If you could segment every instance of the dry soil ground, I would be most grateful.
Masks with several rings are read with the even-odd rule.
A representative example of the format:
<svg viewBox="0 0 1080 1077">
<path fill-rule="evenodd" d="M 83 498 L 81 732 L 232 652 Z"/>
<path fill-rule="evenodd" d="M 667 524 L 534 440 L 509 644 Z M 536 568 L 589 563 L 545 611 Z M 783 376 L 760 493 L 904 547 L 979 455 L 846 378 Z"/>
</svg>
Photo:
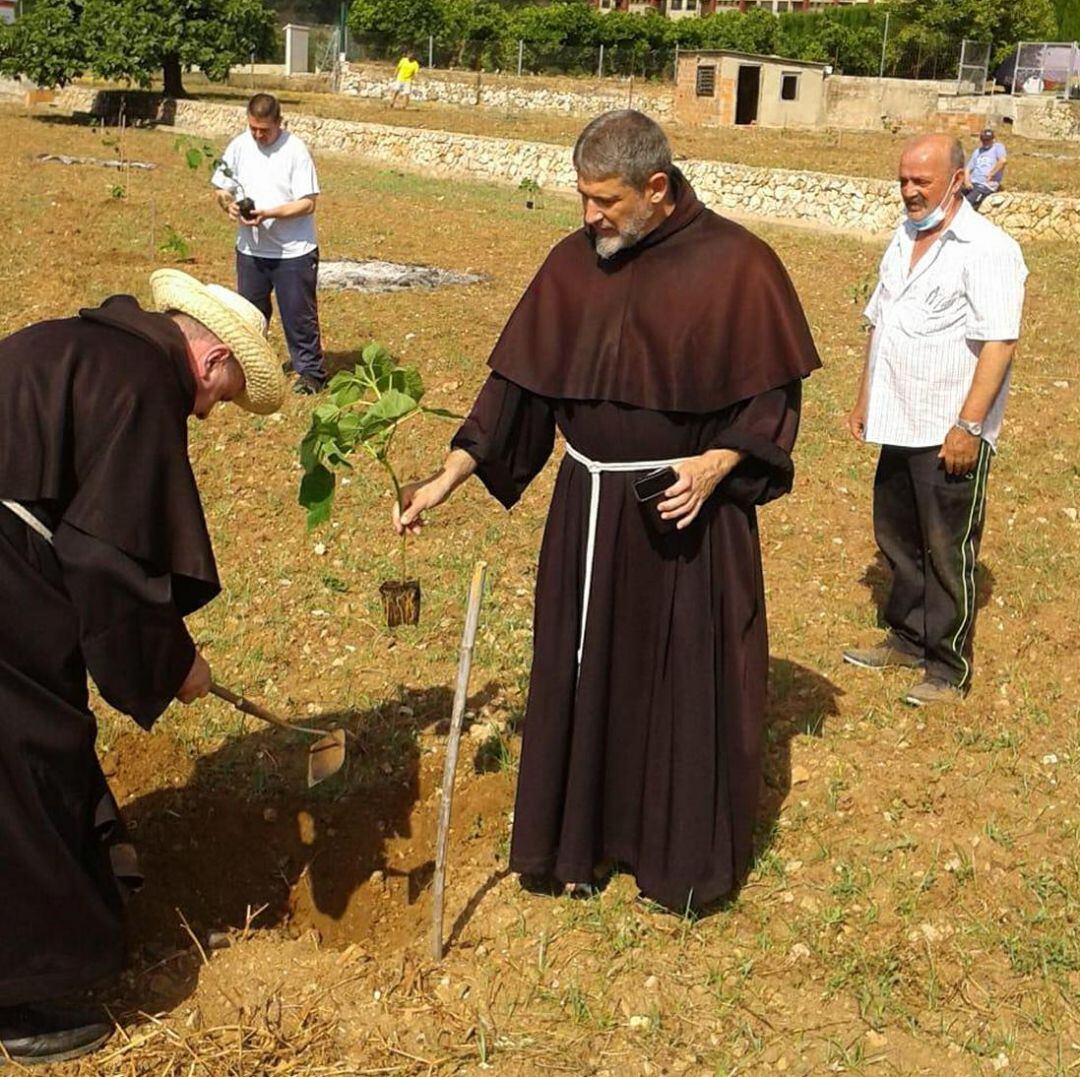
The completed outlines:
<svg viewBox="0 0 1080 1077">
<path fill-rule="evenodd" d="M 980 578 L 976 689 L 953 711 L 911 712 L 896 700 L 908 677 L 862 673 L 840 664 L 843 645 L 872 638 L 885 582 L 869 527 L 873 453 L 847 439 L 841 423 L 860 365 L 859 305 L 881 249 L 849 238 L 761 227 L 796 279 L 826 364 L 808 383 L 794 494 L 761 513 L 772 649 L 766 785 L 756 868 L 732 904 L 697 923 L 640 910 L 628 876 L 585 903 L 524 893 L 505 867 L 519 734 L 528 667 L 533 570 L 553 469 L 546 470 L 515 512 L 506 515 L 477 488 L 464 489 L 411 548 L 425 591 L 423 626 L 391 636 L 380 624 L 377 588 L 398 552 L 387 525 L 390 497 L 378 476 L 360 469 L 342 490 L 332 526 L 306 534 L 296 500 L 296 452 L 312 402 L 291 395 L 281 415 L 261 420 L 227 409 L 191 427 L 191 448 L 226 589 L 192 624 L 220 679 L 290 716 L 332 715 L 357 736 L 349 773 L 309 794 L 302 787 L 302 744 L 210 701 L 170 711 L 149 735 L 100 706 L 102 757 L 141 847 L 149 882 L 131 906 L 132 967 L 108 997 L 121 1029 L 101 1056 L 55 1070 L 65 1075 L 439 1073 L 733 1073 L 1064 1074 L 1080 1070 L 1080 811 L 1076 799 L 1080 744 L 1076 656 L 1077 338 L 1080 284 L 1075 247 L 1031 244 L 1028 310 L 1002 450 L 994 465 Z M 483 379 L 485 352 L 546 249 L 577 222 L 574 203 L 557 197 L 528 212 L 514 190 L 404 176 L 325 156 L 320 221 L 324 257 L 378 257 L 481 272 L 488 283 L 432 293 L 326 294 L 321 303 L 327 346 L 341 363 L 372 337 L 424 371 L 432 402 L 463 411 Z M 164 131 L 129 131 L 123 151 L 160 167 L 125 178 L 103 169 L 36 163 L 40 151 L 114 157 L 114 139 L 61 119 L 0 111 L 8 177 L 1 212 L 0 333 L 127 291 L 146 299 L 148 271 L 176 260 L 205 279 L 231 280 L 231 230 Z M 484 556 L 494 568 L 472 677 L 472 725 L 459 774 L 448 898 L 449 954 L 438 967 L 427 958 L 434 814 L 464 596 L 473 559 Z M 429 423 L 404 444 L 403 470 L 421 475 L 440 458 L 449 429 Z M 204 953 L 192 941 L 223 930 L 233 945 Z"/>
</svg>

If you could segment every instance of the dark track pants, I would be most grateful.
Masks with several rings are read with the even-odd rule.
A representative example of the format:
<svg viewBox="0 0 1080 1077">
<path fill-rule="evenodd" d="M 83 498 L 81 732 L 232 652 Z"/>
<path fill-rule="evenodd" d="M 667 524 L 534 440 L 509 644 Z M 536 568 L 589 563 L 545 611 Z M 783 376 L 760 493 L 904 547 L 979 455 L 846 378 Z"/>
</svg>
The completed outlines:
<svg viewBox="0 0 1080 1077">
<path fill-rule="evenodd" d="M 271 292 L 275 294 L 292 364 L 295 372 L 321 384 L 326 378 L 317 307 L 317 284 L 319 253 L 315 250 L 309 254 L 293 258 L 278 259 L 257 257 L 236 252 L 237 291 L 256 306 L 269 321 L 272 317 Z"/>
<path fill-rule="evenodd" d="M 938 458 L 939 446 L 922 449 L 882 446 L 874 486 L 874 527 L 877 544 L 893 570 L 892 585 L 884 613 L 894 644 L 908 653 L 925 658 L 927 674 L 966 689 L 971 679 L 972 634 L 976 612 L 975 570 L 983 526 L 987 480 L 991 454 L 988 444 L 982 441 L 974 470 L 966 476 L 948 476 Z"/>
</svg>

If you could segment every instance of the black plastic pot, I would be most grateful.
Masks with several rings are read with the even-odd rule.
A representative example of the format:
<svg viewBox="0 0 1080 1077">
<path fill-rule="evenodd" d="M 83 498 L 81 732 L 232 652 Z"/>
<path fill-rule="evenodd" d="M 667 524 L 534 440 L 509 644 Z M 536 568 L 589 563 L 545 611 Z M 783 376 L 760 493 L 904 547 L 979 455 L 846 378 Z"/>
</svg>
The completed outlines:
<svg viewBox="0 0 1080 1077">
<path fill-rule="evenodd" d="M 382 583 L 379 588 L 388 627 L 395 628 L 404 625 L 419 625 L 421 606 L 421 588 L 418 580 L 389 580 Z"/>
<path fill-rule="evenodd" d="M 252 198 L 246 197 L 237 201 L 237 207 L 242 219 L 250 219 L 255 212 L 255 204 Z"/>
</svg>

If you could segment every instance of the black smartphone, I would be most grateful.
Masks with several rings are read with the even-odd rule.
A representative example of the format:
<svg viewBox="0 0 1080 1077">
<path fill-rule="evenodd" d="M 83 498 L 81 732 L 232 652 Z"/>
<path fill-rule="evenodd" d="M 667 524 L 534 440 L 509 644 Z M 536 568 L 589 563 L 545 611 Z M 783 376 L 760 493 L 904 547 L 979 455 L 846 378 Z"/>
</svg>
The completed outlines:
<svg viewBox="0 0 1080 1077">
<path fill-rule="evenodd" d="M 665 466 L 648 473 L 633 482 L 635 495 L 638 501 L 643 503 L 655 499 L 678 480 L 678 475 L 671 466 Z"/>
</svg>

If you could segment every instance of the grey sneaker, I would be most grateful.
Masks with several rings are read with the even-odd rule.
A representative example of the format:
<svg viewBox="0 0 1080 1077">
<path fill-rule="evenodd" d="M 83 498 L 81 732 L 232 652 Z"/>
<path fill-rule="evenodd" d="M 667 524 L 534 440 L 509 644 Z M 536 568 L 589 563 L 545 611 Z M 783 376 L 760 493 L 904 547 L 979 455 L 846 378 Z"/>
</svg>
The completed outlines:
<svg viewBox="0 0 1080 1077">
<path fill-rule="evenodd" d="M 928 676 L 926 679 L 914 687 L 902 696 L 903 702 L 915 706 L 925 706 L 943 703 L 959 703 L 964 699 L 965 691 L 953 684 L 942 679 Z"/>
<path fill-rule="evenodd" d="M 842 657 L 845 662 L 865 669 L 908 668 L 924 668 L 924 660 L 897 648 L 886 641 L 882 644 L 865 648 L 852 648 L 844 651 Z"/>
</svg>

